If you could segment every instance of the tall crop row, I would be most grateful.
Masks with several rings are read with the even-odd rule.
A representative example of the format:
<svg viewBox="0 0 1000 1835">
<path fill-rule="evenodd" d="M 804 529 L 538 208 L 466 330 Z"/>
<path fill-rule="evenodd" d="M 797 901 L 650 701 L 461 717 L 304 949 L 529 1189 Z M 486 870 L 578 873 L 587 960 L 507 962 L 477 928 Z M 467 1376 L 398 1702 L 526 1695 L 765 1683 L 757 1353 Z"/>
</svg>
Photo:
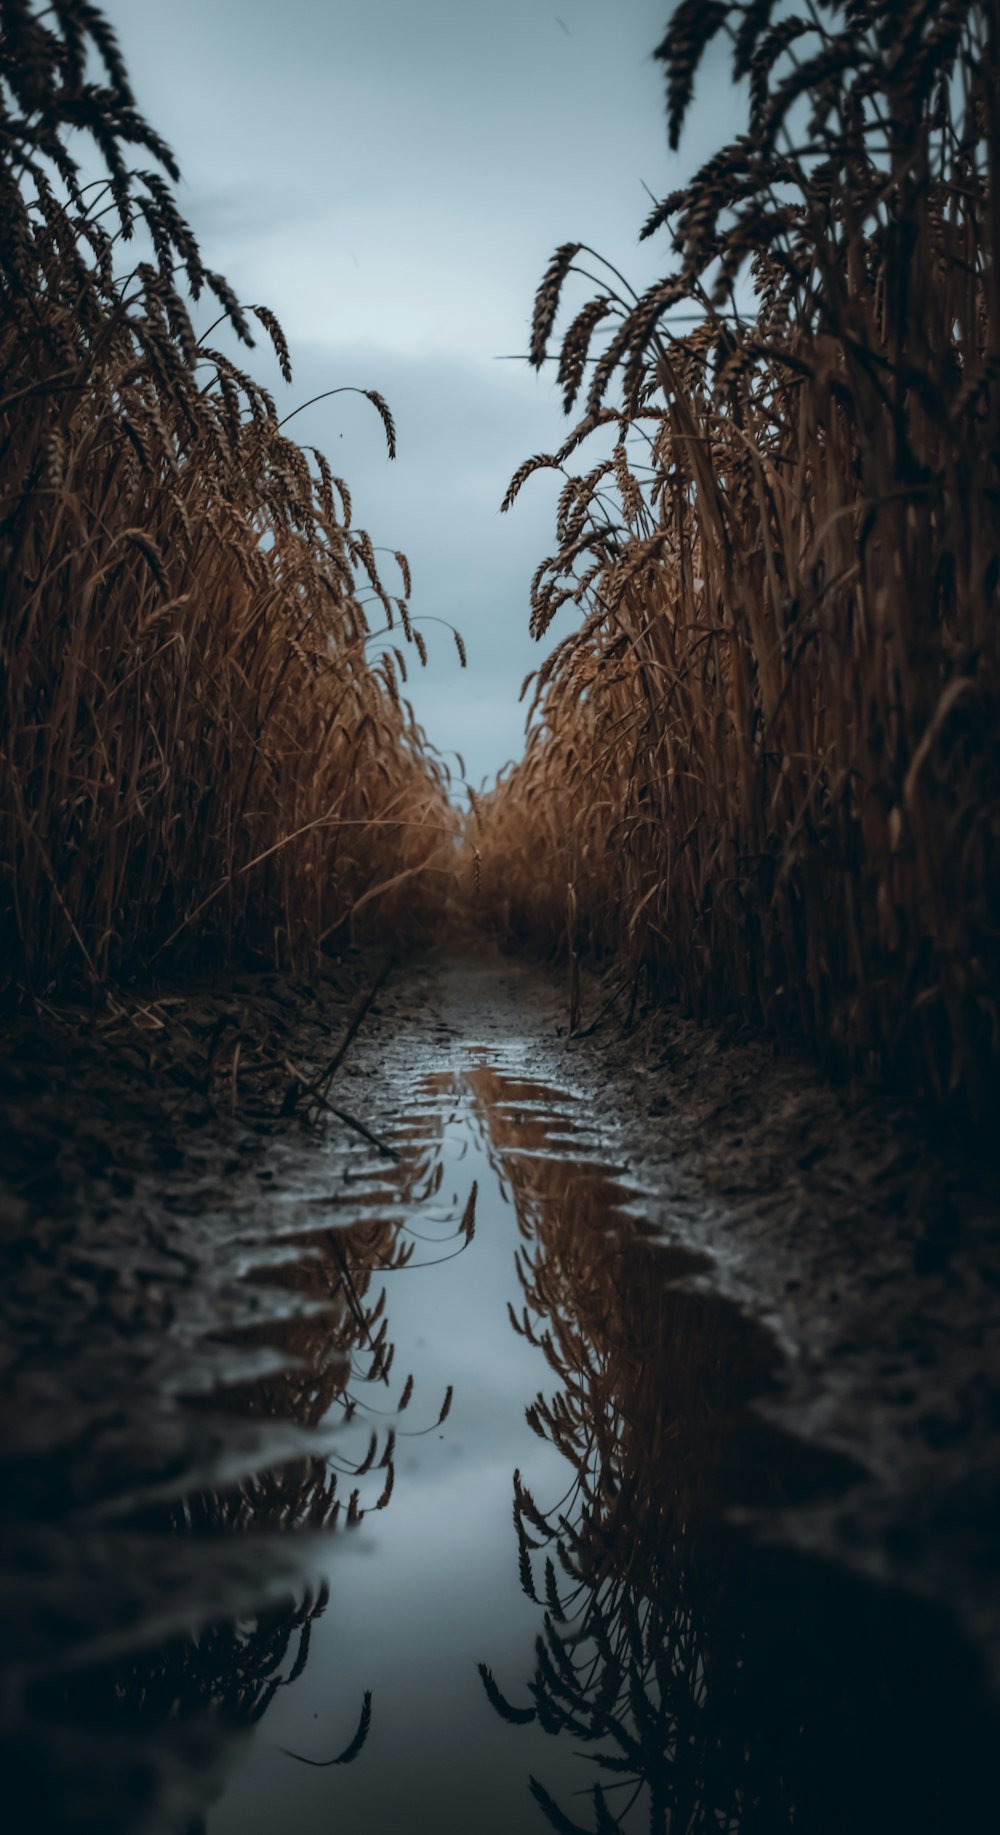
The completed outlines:
<svg viewBox="0 0 1000 1835">
<path fill-rule="evenodd" d="M 19 0 L 0 0 L 0 982 L 35 988 L 148 969 L 188 946 L 301 961 L 351 922 L 419 932 L 439 908 L 449 873 L 452 826 L 445 785 L 399 692 L 407 664 L 383 639 L 394 626 L 404 647 L 413 641 L 406 560 L 398 555 L 387 590 L 368 533 L 353 526 L 349 487 L 283 430 L 273 401 L 232 356 L 263 331 L 291 379 L 282 329 L 266 308 L 241 308 L 223 278 L 210 272 L 173 199 L 174 159 L 136 109 L 117 43 L 97 9 L 81 0 L 62 0 L 42 11 Z M 387 404 L 367 390 L 393 454 L 395 434 Z M 85 184 L 76 156 L 82 147 L 104 178 Z"/>
<path fill-rule="evenodd" d="M 615 272 L 568 320 L 557 358 L 566 411 L 584 410 L 560 451 L 528 461 L 514 478 L 507 504 L 537 468 L 562 471 L 556 552 L 535 575 L 531 617 L 538 636 L 567 600 L 580 605 L 580 626 L 540 670 L 527 756 L 481 806 L 477 840 L 486 911 L 508 936 L 621 952 L 638 974 L 708 1017 L 737 1012 L 808 1039 L 838 1065 L 877 1068 L 980 1113 L 987 1106 L 1000 1035 L 1000 324 L 997 167 L 1000 154 L 1000 15 L 991 0 L 816 0 L 798 15 L 771 5 L 682 2 L 657 53 L 666 67 L 669 133 L 676 146 L 710 40 L 725 37 L 748 128 L 652 212 L 642 234 L 666 237 L 671 256 L 664 279 L 637 298 Z M 571 243 L 558 250 L 537 297 L 531 357 L 545 362 L 564 297 L 594 256 Z"/>
</svg>

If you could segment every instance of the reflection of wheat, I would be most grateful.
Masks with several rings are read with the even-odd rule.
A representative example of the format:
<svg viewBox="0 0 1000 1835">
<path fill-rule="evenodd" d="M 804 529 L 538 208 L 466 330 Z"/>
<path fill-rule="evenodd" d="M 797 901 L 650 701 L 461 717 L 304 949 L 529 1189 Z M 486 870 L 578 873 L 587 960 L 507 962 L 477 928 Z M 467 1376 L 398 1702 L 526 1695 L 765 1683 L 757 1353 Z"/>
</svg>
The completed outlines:
<svg viewBox="0 0 1000 1835">
<path fill-rule="evenodd" d="M 268 1578 L 267 1542 L 259 1534 L 355 1527 L 369 1511 L 384 1511 L 393 1499 L 398 1425 L 415 1395 L 413 1376 L 407 1377 L 394 1410 L 367 1409 L 365 1395 L 392 1363 L 385 1277 L 408 1264 L 413 1247 L 397 1223 L 378 1218 L 346 1228 L 309 1229 L 294 1238 L 301 1253 L 261 1272 L 258 1280 L 299 1294 L 309 1309 L 230 1334 L 238 1345 L 270 1345 L 287 1359 L 280 1373 L 225 1393 L 225 1408 L 264 1422 L 287 1420 L 306 1431 L 339 1414 L 348 1431 L 335 1441 L 333 1456 L 307 1454 L 263 1464 L 238 1484 L 189 1492 L 179 1505 L 148 1504 L 143 1513 L 146 1529 L 187 1539 L 195 1574 L 201 1550 L 230 1545 L 238 1563 L 242 1547 L 260 1548 L 260 1587 L 265 1592 Z M 192 1640 L 180 1635 L 155 1655 L 117 1665 L 78 1691 L 76 1684 L 52 1684 L 68 1715 L 93 1705 L 96 1691 L 109 1691 L 106 1718 L 113 1725 L 148 1696 L 161 1704 L 163 1714 L 202 1712 L 220 1705 L 231 1721 L 259 1719 L 278 1688 L 295 1682 L 308 1661 L 310 1624 L 325 1609 L 327 1587 L 289 1607 L 245 1616 L 237 1626 L 213 1626 Z M 392 1163 L 385 1178 L 404 1199 L 434 1184 L 441 1137 L 441 1126 L 425 1126 L 423 1144 Z M 474 1191 L 456 1223 L 456 1233 L 466 1242 L 474 1223 Z M 426 1434 L 447 1417 L 451 1404 L 450 1388 L 434 1420 L 415 1431 Z M 294 1662 L 285 1664 L 295 1631 L 300 1631 Z M 346 1763 L 362 1749 L 354 1742 L 337 1762 Z"/>
<path fill-rule="evenodd" d="M 513 1120 L 504 1116 L 502 1081 L 489 1071 L 475 1072 L 475 1096 L 489 1120 L 491 1145 L 510 1184 L 523 1240 L 517 1264 L 526 1302 L 522 1320 L 510 1309 L 515 1329 L 544 1350 L 559 1386 L 550 1399 L 540 1394 L 527 1410 L 528 1425 L 566 1459 L 574 1478 L 568 1496 L 544 1511 L 519 1471 L 514 1472 L 513 1501 L 521 1586 L 544 1610 L 527 1703 L 508 1700 L 485 1663 L 478 1666 L 488 1700 L 503 1720 L 567 1734 L 600 1774 L 589 1790 L 597 1830 L 610 1831 L 644 1825 L 660 1835 L 672 1830 L 741 1829 L 745 1807 L 772 1802 L 775 1759 L 766 1688 L 755 1688 L 743 1627 L 747 1592 L 729 1587 L 729 1559 L 716 1532 L 719 1476 L 729 1456 L 733 1414 L 764 1381 L 771 1353 L 761 1335 L 715 1302 L 670 1289 L 662 1251 L 613 1220 L 617 1192 L 597 1166 L 571 1164 L 542 1152 L 553 1117 L 543 1104 Z M 547 1820 L 559 1831 L 581 1828 L 534 1778 L 532 1791 Z M 796 1750 L 802 1698 L 790 1680 L 789 1752 Z M 797 1826 L 793 1795 L 767 1823 L 776 1832 Z M 627 1809 L 613 1808 L 609 1788 L 627 1790 Z"/>
<path fill-rule="evenodd" d="M 261 1272 L 267 1286 L 289 1288 L 310 1304 L 301 1314 L 232 1333 L 239 1344 L 267 1344 L 282 1352 L 288 1363 L 280 1373 L 226 1394 L 227 1408 L 264 1421 L 287 1419 L 308 1430 L 338 1413 L 348 1430 L 332 1456 L 300 1456 L 264 1466 L 235 1486 L 191 1492 L 180 1505 L 147 1507 L 146 1528 L 192 1539 L 193 1555 L 223 1538 L 358 1526 L 369 1512 L 387 1510 L 395 1492 L 398 1422 L 413 1402 L 414 1378 L 407 1375 L 388 1426 L 372 1424 L 365 1392 L 388 1376 L 394 1358 L 384 1277 L 408 1265 L 414 1246 L 398 1223 L 378 1218 L 344 1228 L 311 1229 L 294 1238 L 301 1253 Z M 325 1586 L 296 1604 L 243 1617 L 238 1626 L 212 1626 L 195 1640 L 179 1636 L 154 1656 L 131 1659 L 78 1688 L 74 1683 L 52 1685 L 64 1712 L 73 1716 L 107 1693 L 106 1719 L 112 1726 L 150 1697 L 164 1716 L 223 1710 L 228 1724 L 259 1720 L 280 1688 L 292 1684 L 306 1669 L 312 1621 L 323 1612 L 329 1595 Z M 408 1208 L 436 1191 L 440 1181 L 441 1118 L 425 1119 L 420 1145 L 401 1153 L 384 1175 L 392 1188 L 381 1194 L 387 1204 L 397 1194 Z M 365 1745 L 371 1721 L 371 1696 L 366 1692 L 358 1729 L 348 1746 L 333 1760 L 289 1754 L 312 1766 L 353 1763 Z M 477 1189 L 474 1184 L 452 1233 L 466 1246 L 474 1233 Z M 426 1435 L 448 1419 L 454 1393 L 449 1385 L 434 1420 L 412 1431 Z M 365 1438 L 359 1449 L 349 1424 L 363 1425 Z M 300 1631 L 293 1661 L 287 1662 L 295 1630 Z M 261 1589 L 266 1587 L 267 1561 L 261 1560 Z"/>
<path fill-rule="evenodd" d="M 265 1715 L 279 1688 L 293 1684 L 304 1671 L 309 1656 L 312 1625 L 322 1616 L 330 1595 L 325 1584 L 296 1604 L 243 1617 L 237 1624 L 209 1628 L 196 1639 L 181 1637 L 166 1642 L 154 1656 L 139 1656 L 109 1668 L 93 1670 L 48 1688 L 49 1700 L 67 1720 L 79 1716 L 87 1725 L 127 1725 L 135 1738 L 135 1719 L 142 1716 L 151 1735 L 159 1724 L 185 1723 L 200 1715 L 203 1740 L 220 1739 L 227 1728 L 255 1725 Z"/>
<path fill-rule="evenodd" d="M 359 1723 L 354 1735 L 346 1748 L 334 1758 L 326 1760 L 314 1760 L 285 1747 L 279 1748 L 287 1755 L 301 1762 L 317 1768 L 325 1768 L 353 1763 L 365 1745 L 370 1731 L 372 1715 L 372 1691 L 365 1690 L 363 1697 L 363 1703 Z"/>
</svg>

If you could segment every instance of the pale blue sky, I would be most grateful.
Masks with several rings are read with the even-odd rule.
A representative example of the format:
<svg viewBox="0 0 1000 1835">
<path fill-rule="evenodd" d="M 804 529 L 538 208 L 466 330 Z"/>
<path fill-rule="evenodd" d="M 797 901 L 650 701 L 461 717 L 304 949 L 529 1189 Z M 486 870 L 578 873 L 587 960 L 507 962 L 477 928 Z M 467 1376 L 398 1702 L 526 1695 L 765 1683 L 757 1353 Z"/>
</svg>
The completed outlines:
<svg viewBox="0 0 1000 1835">
<path fill-rule="evenodd" d="M 515 702 L 519 684 L 542 656 L 527 634 L 527 591 L 534 567 L 549 552 L 554 491 L 551 480 L 534 480 L 506 517 L 497 511 L 511 473 L 524 456 L 557 446 L 566 431 L 552 379 L 495 357 L 524 349 L 535 288 L 558 242 L 591 242 L 640 284 L 665 266 L 665 244 L 636 246 L 647 203 L 641 181 L 661 195 L 732 130 L 725 85 L 713 83 L 679 158 L 667 151 L 660 70 L 650 58 L 669 13 L 669 0 L 556 0 L 555 8 L 514 0 L 499 8 L 471 0 L 327 0 L 103 0 L 118 31 L 142 108 L 174 147 L 183 169 L 181 199 L 211 265 L 226 272 L 242 299 L 276 309 L 291 343 L 296 380 L 286 391 L 265 349 L 250 364 L 289 408 L 322 389 L 350 383 L 381 389 L 397 417 L 401 455 L 389 466 L 377 417 L 358 397 L 342 396 L 305 411 L 295 425 L 300 438 L 323 447 L 353 488 L 356 518 L 376 543 L 406 549 L 414 571 L 414 613 L 456 622 L 468 644 L 469 670 L 460 672 L 449 634 L 428 622 L 430 668 L 410 676 L 416 713 L 440 749 L 461 751 L 474 784 L 521 750 L 524 710 Z"/>
</svg>

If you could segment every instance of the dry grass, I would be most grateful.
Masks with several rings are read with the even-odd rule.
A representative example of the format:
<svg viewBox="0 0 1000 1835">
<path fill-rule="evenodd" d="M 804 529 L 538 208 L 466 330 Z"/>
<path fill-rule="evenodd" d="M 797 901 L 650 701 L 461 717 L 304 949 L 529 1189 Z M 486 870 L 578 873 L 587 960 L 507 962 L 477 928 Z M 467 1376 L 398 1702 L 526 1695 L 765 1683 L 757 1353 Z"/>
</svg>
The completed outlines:
<svg viewBox="0 0 1000 1835">
<path fill-rule="evenodd" d="M 568 412 L 584 392 L 585 414 L 560 451 L 522 466 L 507 499 L 542 465 L 563 471 L 556 554 L 537 571 L 532 597 L 533 630 L 541 637 L 560 603 L 581 605 L 581 627 L 541 669 L 526 758 L 478 810 L 484 910 L 507 937 L 624 952 L 636 972 L 707 1017 L 735 1011 L 807 1038 L 836 1065 L 888 1071 L 922 1092 L 983 1113 L 991 1097 L 1000 1032 L 998 651 L 1000 356 L 996 229 L 1000 78 L 996 12 L 982 0 L 830 1 L 773 24 L 771 6 L 683 2 L 658 53 L 667 67 L 670 134 L 676 144 L 706 40 L 729 34 L 736 76 L 749 82 L 749 131 L 652 212 L 644 234 L 668 234 L 674 259 L 666 278 L 638 300 L 614 272 L 564 332 L 559 372 Z M 559 250 L 538 294 L 531 355 L 541 364 L 579 247 Z M 571 469 L 583 440 L 604 441 L 589 472 Z"/>
<path fill-rule="evenodd" d="M 146 969 L 183 949 L 249 950 L 296 965 L 349 926 L 407 937 L 435 922 L 450 878 L 453 829 L 446 784 L 400 694 L 406 647 L 425 655 L 407 607 L 409 568 L 397 555 L 398 587 L 384 586 L 369 534 L 353 527 L 349 492 L 321 456 L 288 437 L 270 396 L 213 343 L 220 324 L 230 348 L 263 327 L 289 380 L 291 367 L 280 325 L 265 308 L 240 309 L 224 280 L 208 271 L 173 198 L 174 159 L 136 111 L 117 44 L 98 11 L 81 0 L 60 0 L 43 14 L 21 0 L 0 3 L 0 377 L 0 723 L 0 952 L 3 982 L 38 988 Z M 104 182 L 84 188 L 72 154 L 82 130 L 107 171 Z M 188 304 L 215 296 L 221 317 L 199 340 Z M 392 455 L 396 432 L 378 392 L 364 391 L 382 420 Z"/>
</svg>

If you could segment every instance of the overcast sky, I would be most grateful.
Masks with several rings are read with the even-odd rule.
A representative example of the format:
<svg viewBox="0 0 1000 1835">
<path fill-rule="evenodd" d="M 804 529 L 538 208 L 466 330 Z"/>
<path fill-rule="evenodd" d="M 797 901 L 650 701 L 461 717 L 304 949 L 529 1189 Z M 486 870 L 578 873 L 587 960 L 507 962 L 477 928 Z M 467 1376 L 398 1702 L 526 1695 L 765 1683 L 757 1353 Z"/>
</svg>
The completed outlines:
<svg viewBox="0 0 1000 1835">
<path fill-rule="evenodd" d="M 416 713 L 439 749 L 461 752 L 474 785 L 521 751 L 524 712 L 515 699 L 522 679 L 542 658 L 527 634 L 529 581 L 550 546 L 554 491 L 549 479 L 533 480 L 507 516 L 498 511 L 509 477 L 524 456 L 557 446 L 566 431 L 552 377 L 496 357 L 525 349 L 534 291 L 556 245 L 571 238 L 595 245 L 640 285 L 665 266 L 664 243 L 636 247 L 648 201 L 642 181 L 660 196 L 732 130 L 723 84 L 704 97 L 679 159 L 667 151 L 660 68 L 650 58 L 671 9 L 666 0 L 504 0 L 357 0 L 103 0 L 118 30 L 141 108 L 175 148 L 184 174 L 180 198 L 210 265 L 225 271 L 243 301 L 275 308 L 291 343 L 296 378 L 287 390 L 263 348 L 250 365 L 289 409 L 320 390 L 348 383 L 381 389 L 397 417 L 401 453 L 390 466 L 375 411 L 350 394 L 308 409 L 295 423 L 299 439 L 323 447 L 353 490 L 356 520 L 379 544 L 406 549 L 414 572 L 414 613 L 458 624 L 468 647 L 469 669 L 461 673 L 449 633 L 428 621 L 429 669 L 410 676 Z"/>
</svg>

